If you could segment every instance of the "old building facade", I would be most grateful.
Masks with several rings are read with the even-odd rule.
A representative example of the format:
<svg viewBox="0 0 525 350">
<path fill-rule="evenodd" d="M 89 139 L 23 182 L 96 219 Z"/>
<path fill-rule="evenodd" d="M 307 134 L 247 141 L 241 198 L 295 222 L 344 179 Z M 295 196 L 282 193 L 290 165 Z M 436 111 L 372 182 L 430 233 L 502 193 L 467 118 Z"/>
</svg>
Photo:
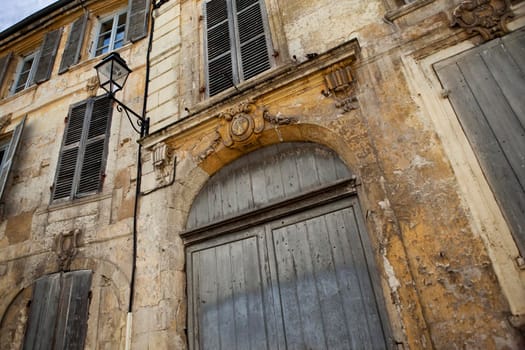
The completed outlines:
<svg viewBox="0 0 525 350">
<path fill-rule="evenodd" d="M 5 181 L 0 242 L 1 346 L 16 348 L 42 338 L 43 327 L 34 326 L 36 314 L 55 330 L 49 341 L 61 348 L 72 338 L 83 342 L 65 348 L 204 349 L 247 348 L 376 349 L 519 349 L 525 346 L 524 180 L 525 2 L 505 0 L 458 1 L 442 0 L 301 1 L 297 0 L 162 0 L 158 1 L 61 1 L 38 15 L 33 28 L 4 33 L 0 58 L 2 137 L 5 153 L 0 180 Z M 114 108 L 97 87 L 93 67 L 105 53 L 116 49 L 133 70 L 120 99 L 150 119 L 149 134 L 139 140 L 120 109 Z M 53 313 L 40 300 L 56 300 Z M 83 316 L 74 321 L 63 321 L 71 314 Z"/>
<path fill-rule="evenodd" d="M 0 268 L 1 322 L 0 349 L 36 348 L 69 348 L 99 348 L 116 349 L 124 347 L 132 261 L 132 242 L 138 137 L 122 112 L 114 108 L 98 84 L 94 67 L 108 52 L 116 50 L 135 72 L 119 96 L 130 108 L 141 111 L 143 107 L 148 36 L 146 21 L 149 15 L 147 2 L 115 1 L 59 1 L 0 33 L 0 115 L 2 119 L 2 190 L 2 215 L 0 227 Z"/>
</svg>

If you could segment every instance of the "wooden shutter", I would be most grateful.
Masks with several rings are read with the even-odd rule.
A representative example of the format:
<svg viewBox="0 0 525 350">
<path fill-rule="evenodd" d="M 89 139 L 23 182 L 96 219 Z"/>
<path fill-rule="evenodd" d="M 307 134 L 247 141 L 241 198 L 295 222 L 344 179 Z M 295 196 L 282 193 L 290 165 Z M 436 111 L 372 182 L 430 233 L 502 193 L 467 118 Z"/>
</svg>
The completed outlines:
<svg viewBox="0 0 525 350">
<path fill-rule="evenodd" d="M 24 343 L 23 350 L 46 350 L 50 349 L 61 350 L 83 350 L 86 335 L 90 292 L 92 277 L 92 270 L 81 270 L 64 273 L 58 273 L 43 277 L 37 280 L 34 285 L 29 317 Z"/>
<path fill-rule="evenodd" d="M 449 90 L 449 98 L 468 139 L 476 154 L 477 158 L 514 235 L 522 254 L 525 254 L 525 88 L 525 30 L 520 30 L 501 39 L 497 39 L 471 50 L 464 54 L 450 58 L 434 66 L 445 89 Z"/>
<path fill-rule="evenodd" d="M 261 0 L 236 0 L 236 6 L 238 37 L 239 56 L 241 71 L 241 80 L 246 80 L 255 76 L 271 68 L 268 40 L 269 36 L 267 32 L 266 25 L 263 15 L 263 10 Z"/>
<path fill-rule="evenodd" d="M 213 0 L 205 3 L 206 42 L 207 62 L 208 88 L 208 95 L 212 96 L 234 85 L 234 64 L 232 54 L 233 41 L 230 24 L 227 0 Z"/>
<path fill-rule="evenodd" d="M 55 344 L 54 349 L 75 350 L 79 350 L 83 349 L 86 335 L 89 304 L 89 296 L 92 278 L 92 271 L 86 270 L 67 272 L 62 276 L 62 285 L 60 295 L 59 315 L 56 327 L 55 336 Z"/>
<path fill-rule="evenodd" d="M 84 127 L 84 122 L 86 115 L 88 105 L 88 101 L 75 106 L 70 109 L 68 120 L 63 143 L 54 187 L 53 200 L 72 196 L 73 188 L 77 165 L 77 160 L 79 155 L 80 145 Z"/>
<path fill-rule="evenodd" d="M 80 57 L 80 53 L 85 33 L 88 16 L 85 14 L 74 22 L 73 22 L 63 54 L 59 70 L 59 74 L 67 71 L 69 67 L 79 62 Z"/>
<path fill-rule="evenodd" d="M 23 350 L 45 350 L 52 349 L 54 335 L 55 331 L 60 295 L 60 284 L 61 274 L 55 274 L 44 277 L 37 280 L 34 285 L 33 294 L 28 322 L 25 337 Z"/>
<path fill-rule="evenodd" d="M 53 68 L 57 51 L 61 36 L 62 30 L 61 28 L 48 33 L 45 35 L 38 61 L 38 64 L 34 79 L 34 82 L 39 83 L 43 82 L 49 79 Z"/>
<path fill-rule="evenodd" d="M 12 53 L 10 53 L 2 57 L 0 57 L 0 88 L 1 88 L 11 59 L 12 55 Z"/>
<path fill-rule="evenodd" d="M 9 146 L 5 155 L 4 154 L 5 160 L 1 165 L 0 174 L 0 201 L 2 198 L 3 194 L 8 178 L 9 173 L 19 144 L 25 123 L 27 117 L 25 116 L 19 124 L 15 128 Z"/>
<path fill-rule="evenodd" d="M 99 191 L 102 183 L 102 178 L 105 158 L 104 153 L 105 150 L 107 130 L 109 125 L 109 117 L 111 112 L 112 102 L 109 97 L 103 96 L 94 100 L 89 120 L 88 131 L 86 137 L 85 145 L 82 162 L 77 195 L 84 195 Z"/>
<path fill-rule="evenodd" d="M 134 42 L 145 37 L 148 31 L 148 18 L 150 3 L 148 0 L 129 0 L 128 22 L 127 35 L 127 40 L 133 42 Z"/>
</svg>

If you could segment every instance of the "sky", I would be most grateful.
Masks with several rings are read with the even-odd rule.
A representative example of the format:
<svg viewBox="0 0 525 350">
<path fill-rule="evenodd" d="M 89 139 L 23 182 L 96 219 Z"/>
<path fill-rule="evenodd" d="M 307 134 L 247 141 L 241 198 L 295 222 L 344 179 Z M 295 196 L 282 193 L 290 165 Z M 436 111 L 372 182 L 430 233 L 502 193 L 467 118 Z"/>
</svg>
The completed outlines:
<svg viewBox="0 0 525 350">
<path fill-rule="evenodd" d="M 57 0 L 8 0 L 6 1 L 2 1 L 3 5 L 0 14 L 0 32 L 4 31 L 7 28 L 23 19 L 32 14 L 56 1 Z"/>
</svg>

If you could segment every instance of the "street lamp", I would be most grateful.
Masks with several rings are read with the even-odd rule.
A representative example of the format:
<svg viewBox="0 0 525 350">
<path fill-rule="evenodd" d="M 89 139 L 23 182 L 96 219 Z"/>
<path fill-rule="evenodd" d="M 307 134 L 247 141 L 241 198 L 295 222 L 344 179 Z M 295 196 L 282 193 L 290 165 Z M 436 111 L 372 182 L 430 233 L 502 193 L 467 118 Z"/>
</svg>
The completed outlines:
<svg viewBox="0 0 525 350">
<path fill-rule="evenodd" d="M 134 130 L 138 132 L 142 138 L 149 133 L 149 119 L 139 115 L 121 102 L 115 97 L 115 93 L 122 89 L 127 79 L 128 75 L 132 72 L 122 57 L 118 53 L 114 52 L 107 56 L 99 63 L 94 68 L 96 69 L 100 87 L 106 91 L 111 99 L 117 103 L 117 110 L 121 112 L 125 112 Z M 131 113 L 136 119 L 137 117 L 136 126 L 130 116 Z"/>
</svg>

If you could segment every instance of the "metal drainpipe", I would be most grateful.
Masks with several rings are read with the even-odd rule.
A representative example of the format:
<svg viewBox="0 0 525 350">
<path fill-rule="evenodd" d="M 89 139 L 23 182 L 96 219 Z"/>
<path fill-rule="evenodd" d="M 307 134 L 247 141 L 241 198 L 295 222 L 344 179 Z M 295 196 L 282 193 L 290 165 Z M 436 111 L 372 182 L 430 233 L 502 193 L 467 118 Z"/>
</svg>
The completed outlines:
<svg viewBox="0 0 525 350">
<path fill-rule="evenodd" d="M 126 331 L 125 349 L 128 350 L 131 348 L 132 329 L 132 323 L 133 319 L 132 315 L 135 290 L 135 281 L 137 254 L 137 228 L 138 212 L 139 198 L 141 190 L 142 162 L 142 146 L 139 142 L 137 161 L 136 185 L 133 220 L 133 228 L 132 232 L 133 238 L 133 244 L 132 267 L 130 285 L 130 289 L 128 309 Z M 153 12 L 169 0 L 160 0 L 159 2 L 153 1 L 150 16 L 151 26 L 148 41 L 148 46 L 146 58 L 146 65 L 145 88 L 144 92 L 142 116 L 145 117 L 147 108 L 147 99 L 149 88 L 150 64 L 150 55 L 152 47 L 155 20 Z M 141 133 L 140 137 L 144 138 L 144 127 L 141 127 Z"/>
</svg>

